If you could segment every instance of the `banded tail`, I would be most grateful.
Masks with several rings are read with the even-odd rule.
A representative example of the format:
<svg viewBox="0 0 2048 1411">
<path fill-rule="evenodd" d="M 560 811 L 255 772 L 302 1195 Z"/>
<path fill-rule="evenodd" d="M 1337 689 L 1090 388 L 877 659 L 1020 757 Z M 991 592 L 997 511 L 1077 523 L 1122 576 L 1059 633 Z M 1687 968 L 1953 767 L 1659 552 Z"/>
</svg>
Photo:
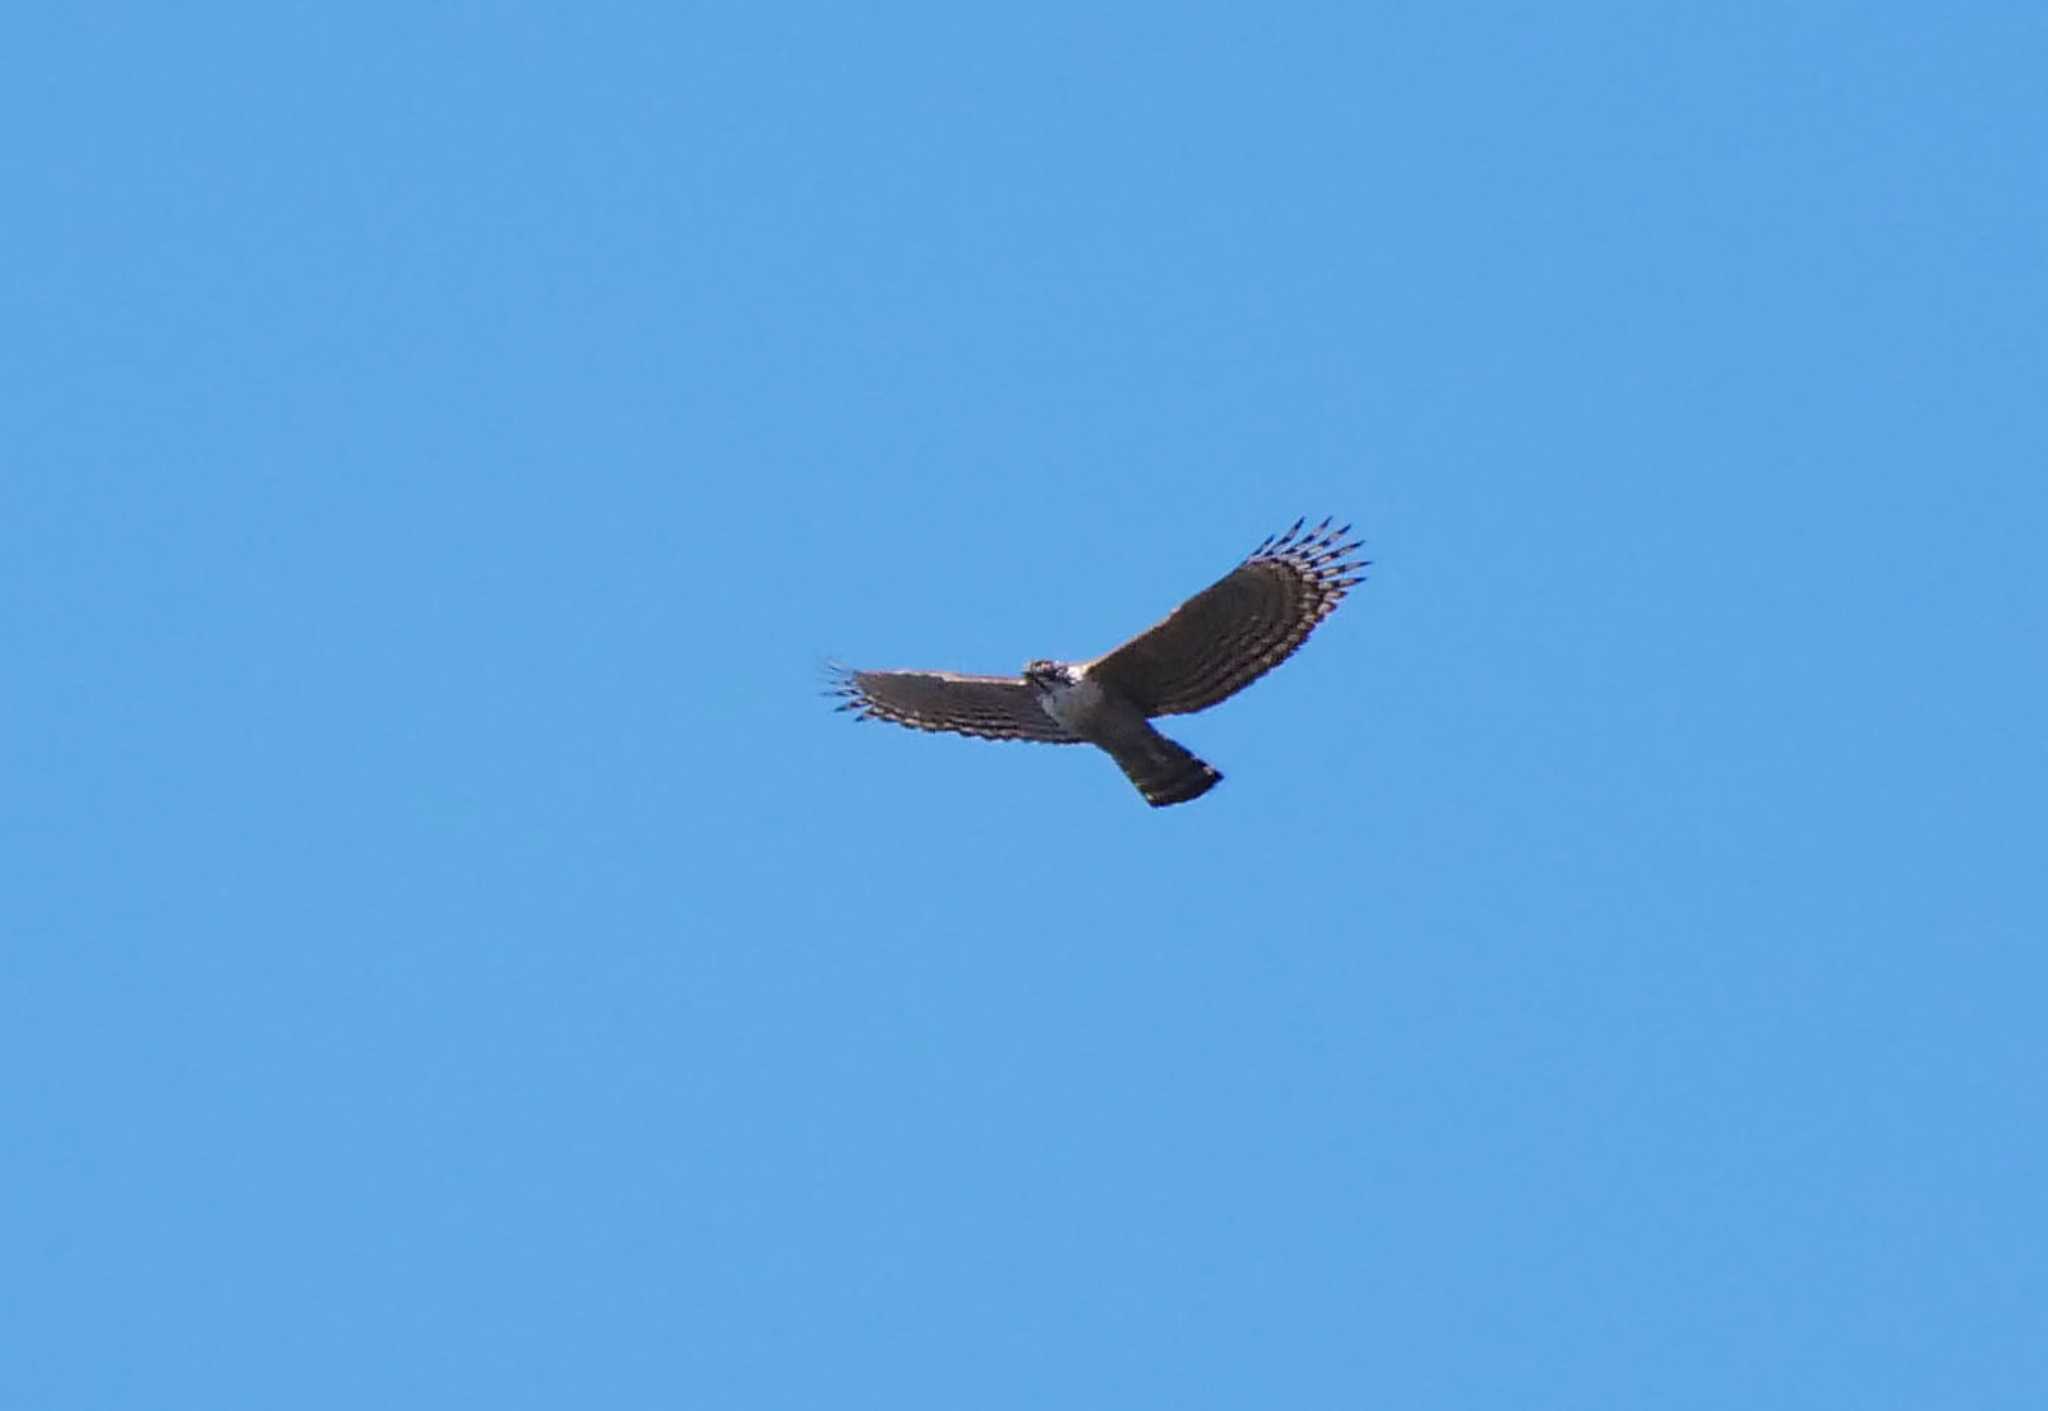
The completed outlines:
<svg viewBox="0 0 2048 1411">
<path fill-rule="evenodd" d="M 1146 735 L 1109 750 L 1115 761 L 1152 807 L 1163 807 L 1194 800 L 1214 787 L 1223 777 L 1220 772 L 1179 744 L 1147 726 Z"/>
</svg>

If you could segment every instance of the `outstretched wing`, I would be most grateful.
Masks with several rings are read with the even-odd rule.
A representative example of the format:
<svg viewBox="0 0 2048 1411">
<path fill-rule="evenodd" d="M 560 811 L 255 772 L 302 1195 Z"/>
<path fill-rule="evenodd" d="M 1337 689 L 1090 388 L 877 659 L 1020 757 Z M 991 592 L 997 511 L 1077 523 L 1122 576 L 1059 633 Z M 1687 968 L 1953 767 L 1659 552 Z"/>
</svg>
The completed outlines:
<svg viewBox="0 0 2048 1411">
<path fill-rule="evenodd" d="M 979 738 L 1064 743 L 1080 742 L 1043 711 L 1034 689 L 1020 677 L 973 676 L 943 672 L 901 671 L 857 671 L 834 667 L 834 681 L 829 693 L 844 699 L 838 710 L 854 712 L 858 718 L 882 720 L 921 730 L 950 732 Z"/>
<path fill-rule="evenodd" d="M 1228 575 L 1181 605 L 1167 619 L 1087 665 L 1086 671 L 1155 716 L 1195 712 L 1228 698 L 1290 656 L 1361 578 L 1366 562 L 1351 558 L 1361 544 L 1343 541 L 1351 526 L 1332 529 L 1328 520 L 1304 533 L 1302 520 L 1284 534 L 1270 537 Z"/>
</svg>

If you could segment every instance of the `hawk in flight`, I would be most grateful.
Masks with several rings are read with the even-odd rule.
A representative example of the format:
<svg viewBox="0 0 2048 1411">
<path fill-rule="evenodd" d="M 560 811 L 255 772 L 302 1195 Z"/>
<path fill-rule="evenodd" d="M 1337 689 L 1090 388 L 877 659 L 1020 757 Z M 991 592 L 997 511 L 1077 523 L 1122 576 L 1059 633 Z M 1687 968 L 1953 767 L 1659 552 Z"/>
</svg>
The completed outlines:
<svg viewBox="0 0 2048 1411">
<path fill-rule="evenodd" d="M 1220 772 L 1153 728 L 1150 718 L 1201 711 L 1236 693 L 1290 656 L 1361 578 L 1366 562 L 1352 558 L 1361 543 L 1344 541 L 1350 525 L 1332 529 L 1328 519 L 1304 532 L 1304 521 L 1266 540 L 1225 577 L 1186 601 L 1158 624 L 1098 658 L 1078 663 L 1032 660 L 1018 676 L 977 676 L 934 671 L 834 669 L 833 696 L 858 717 L 982 738 L 1096 745 L 1107 752 L 1153 807 L 1196 799 L 1221 780 Z"/>
</svg>

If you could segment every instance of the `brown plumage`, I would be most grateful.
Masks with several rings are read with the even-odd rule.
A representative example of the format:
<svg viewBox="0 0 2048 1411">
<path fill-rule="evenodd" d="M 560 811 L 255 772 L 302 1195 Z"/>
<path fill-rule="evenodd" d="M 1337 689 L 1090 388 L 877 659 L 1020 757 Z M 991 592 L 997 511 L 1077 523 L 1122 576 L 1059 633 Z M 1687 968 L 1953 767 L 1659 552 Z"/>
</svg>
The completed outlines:
<svg viewBox="0 0 2048 1411">
<path fill-rule="evenodd" d="M 1158 807 L 1198 797 L 1222 778 L 1219 772 L 1149 726 L 1148 718 L 1200 711 L 1236 693 L 1291 655 L 1362 577 L 1357 542 L 1344 542 L 1350 526 L 1331 529 L 1329 520 L 1304 532 L 1302 520 L 1284 534 L 1269 537 L 1229 574 L 1190 599 L 1154 627 L 1092 661 L 1072 664 L 1035 660 L 1016 678 L 921 671 L 837 671 L 831 694 L 842 699 L 839 709 L 921 730 L 1050 743 L 1093 743 L 1108 751 L 1149 802 Z"/>
<path fill-rule="evenodd" d="M 954 733 L 986 739 L 1025 740 L 1048 743 L 1081 743 L 1081 739 L 1061 726 L 1041 707 L 1039 694 L 1023 677 L 981 676 L 938 671 L 852 671 L 835 668 L 835 686 L 827 693 L 847 700 L 838 710 L 856 712 L 859 718 L 882 720 L 925 731 Z"/>
</svg>

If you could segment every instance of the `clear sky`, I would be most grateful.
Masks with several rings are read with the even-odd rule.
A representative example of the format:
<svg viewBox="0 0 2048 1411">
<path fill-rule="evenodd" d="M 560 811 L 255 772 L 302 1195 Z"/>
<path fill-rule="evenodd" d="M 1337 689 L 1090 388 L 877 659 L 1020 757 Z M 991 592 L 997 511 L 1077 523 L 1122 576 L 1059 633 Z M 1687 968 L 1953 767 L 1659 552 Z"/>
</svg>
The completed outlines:
<svg viewBox="0 0 2048 1411">
<path fill-rule="evenodd" d="M 2048 9 L 2036 4 L 1079 6 L 139 5 L 25 7 L 0 23 L 0 820 L 0 1408 L 78 1408 L 1817 1408 L 1997 1411 L 2048 1406 L 2048 1072 L 2043 709 L 2048 703 Z M 1172 731 L 1228 776 L 1207 798 L 1156 812 L 1096 753 L 930 737 L 830 713 L 820 662 L 1000 671 L 1121 641 L 1301 514 L 1357 522 L 1373 576 L 1276 675 Z"/>
</svg>

